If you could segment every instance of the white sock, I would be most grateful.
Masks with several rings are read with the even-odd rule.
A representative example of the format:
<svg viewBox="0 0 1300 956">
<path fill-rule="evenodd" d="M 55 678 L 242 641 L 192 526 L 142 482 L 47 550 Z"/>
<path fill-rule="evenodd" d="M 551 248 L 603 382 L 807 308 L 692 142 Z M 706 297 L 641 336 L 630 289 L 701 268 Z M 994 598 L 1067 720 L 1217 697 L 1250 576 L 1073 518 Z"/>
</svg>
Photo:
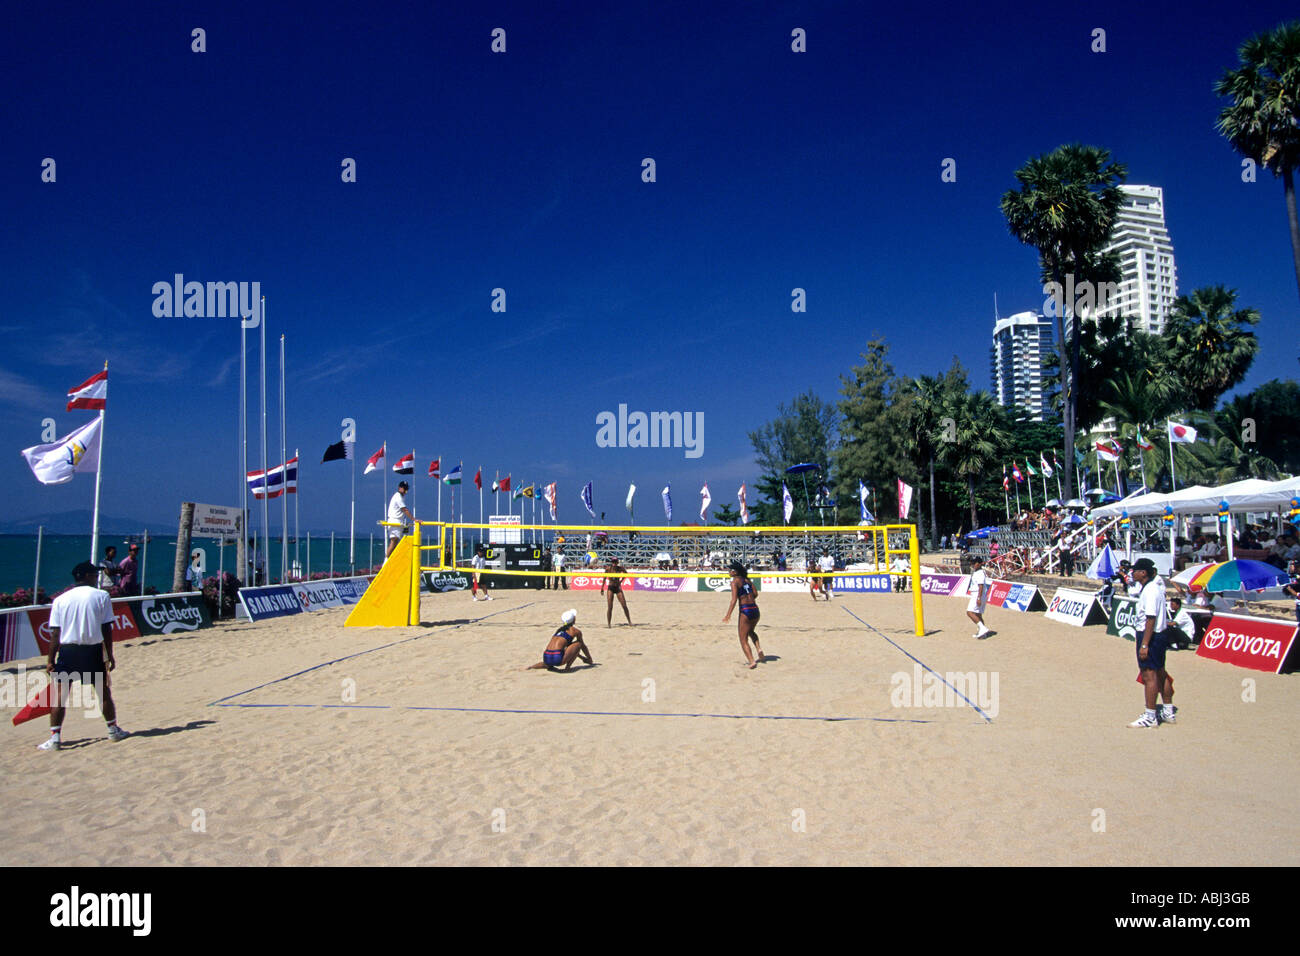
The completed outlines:
<svg viewBox="0 0 1300 956">
<path fill-rule="evenodd" d="M 1156 717 L 1156 711 L 1151 709 L 1146 709 L 1145 714 L 1153 718 Z"/>
</svg>

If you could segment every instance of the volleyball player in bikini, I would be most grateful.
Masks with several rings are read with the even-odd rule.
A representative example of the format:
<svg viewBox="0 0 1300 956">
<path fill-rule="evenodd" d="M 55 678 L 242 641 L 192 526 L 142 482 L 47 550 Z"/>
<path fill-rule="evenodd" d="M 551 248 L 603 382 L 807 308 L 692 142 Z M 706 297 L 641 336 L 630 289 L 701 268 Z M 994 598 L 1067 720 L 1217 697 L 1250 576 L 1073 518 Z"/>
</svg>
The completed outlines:
<svg viewBox="0 0 1300 956">
<path fill-rule="evenodd" d="M 620 575 L 626 574 L 627 570 L 620 565 L 617 558 L 611 557 L 605 568 L 605 572 L 613 576 L 602 578 L 601 594 L 605 595 L 608 588 L 607 607 L 607 627 L 611 627 L 613 601 L 616 595 L 623 609 L 628 625 L 631 625 L 630 616 L 622 590 L 622 583 L 623 579 Z"/>
<path fill-rule="evenodd" d="M 589 649 L 583 640 L 582 633 L 576 626 L 576 609 L 571 609 L 563 614 L 561 627 L 554 632 L 543 655 L 543 660 L 525 669 L 541 669 L 556 670 L 562 667 L 566 671 L 571 670 L 574 660 L 580 657 L 587 665 L 595 665 Z"/>
<path fill-rule="evenodd" d="M 760 645 L 756 630 L 760 615 L 756 600 L 756 588 L 748 577 L 747 570 L 739 561 L 733 561 L 730 566 L 732 598 L 723 622 L 728 624 L 733 609 L 739 604 L 738 633 L 741 646 L 747 660 L 749 669 L 755 669 L 757 664 L 767 661 Z M 753 641 L 754 649 L 759 654 L 756 662 L 749 648 L 749 641 Z"/>
</svg>

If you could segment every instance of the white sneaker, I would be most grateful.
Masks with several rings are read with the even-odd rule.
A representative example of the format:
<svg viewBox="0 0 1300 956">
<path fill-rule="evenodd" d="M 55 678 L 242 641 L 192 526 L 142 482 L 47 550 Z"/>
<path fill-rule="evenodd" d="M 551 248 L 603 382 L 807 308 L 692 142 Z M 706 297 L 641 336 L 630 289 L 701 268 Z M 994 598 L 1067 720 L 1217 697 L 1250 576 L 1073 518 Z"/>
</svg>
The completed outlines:
<svg viewBox="0 0 1300 956">
<path fill-rule="evenodd" d="M 61 748 L 60 740 L 51 736 L 44 742 L 38 745 L 37 749 L 43 751 L 59 751 Z"/>
<path fill-rule="evenodd" d="M 1171 705 L 1167 706 L 1163 705 L 1159 708 L 1158 715 L 1160 722 L 1171 723 L 1176 722 L 1176 718 L 1177 708 Z"/>
<path fill-rule="evenodd" d="M 1158 717 L 1150 713 L 1144 711 L 1140 717 L 1127 726 L 1131 728 L 1152 728 L 1157 727 L 1159 722 Z"/>
<path fill-rule="evenodd" d="M 123 740 L 130 736 L 129 732 L 117 726 L 108 729 L 107 735 L 110 740 L 115 742 Z"/>
</svg>

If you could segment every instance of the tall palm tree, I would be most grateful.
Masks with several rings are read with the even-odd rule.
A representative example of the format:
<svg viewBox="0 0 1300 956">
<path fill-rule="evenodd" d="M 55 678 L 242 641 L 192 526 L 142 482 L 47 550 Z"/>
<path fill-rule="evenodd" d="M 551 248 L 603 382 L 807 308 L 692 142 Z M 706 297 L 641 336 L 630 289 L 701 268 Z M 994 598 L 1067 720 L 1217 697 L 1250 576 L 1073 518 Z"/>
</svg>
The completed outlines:
<svg viewBox="0 0 1300 956">
<path fill-rule="evenodd" d="M 1212 410 L 1219 397 L 1242 380 L 1253 362 L 1258 349 L 1258 340 L 1250 327 L 1258 324 L 1260 317 L 1258 310 L 1251 308 L 1235 310 L 1236 292 L 1219 285 L 1194 290 L 1190 295 L 1177 297 L 1163 334 L 1165 340 L 1170 367 L 1178 377 L 1190 407 L 1204 411 Z"/>
<path fill-rule="evenodd" d="M 1300 21 L 1294 21 L 1249 38 L 1239 49 L 1240 68 L 1227 70 L 1215 86 L 1215 94 L 1232 98 L 1232 103 L 1221 110 L 1216 126 L 1237 151 L 1281 177 L 1283 183 L 1297 285 L 1300 289 L 1300 218 L 1297 213 L 1294 173 L 1300 163 Z"/>
<path fill-rule="evenodd" d="M 959 363 L 955 363 L 946 375 L 940 376 L 923 375 L 910 381 L 908 385 L 911 400 L 907 407 L 906 420 L 915 462 L 928 469 L 930 504 L 930 547 L 936 549 L 938 540 L 935 466 L 939 449 L 948 439 L 947 419 L 951 416 L 950 407 L 954 399 L 966 392 L 966 373 Z"/>
<path fill-rule="evenodd" d="M 975 495 L 976 479 L 981 476 L 992 476 L 999 458 L 1010 442 L 1005 413 L 988 392 L 980 392 L 962 395 L 952 402 L 949 413 L 954 420 L 954 441 L 941 443 L 939 455 L 958 476 L 965 479 L 968 492 L 972 528 L 979 527 Z"/>
<path fill-rule="evenodd" d="M 1102 256 L 1123 200 L 1119 185 L 1127 178 L 1127 170 L 1104 149 L 1074 144 L 1061 146 L 1049 154 L 1033 158 L 1014 174 L 1021 187 L 1004 194 L 999 205 L 1013 236 L 1038 250 L 1042 279 L 1064 289 L 1070 276 L 1076 289 L 1084 282 L 1111 281 L 1118 277 L 1114 256 Z M 1056 310 L 1057 340 L 1062 351 L 1063 449 L 1068 457 L 1074 446 L 1079 375 L 1079 321 L 1086 316 L 1076 316 L 1073 301 Z M 1067 498 L 1073 496 L 1072 476 L 1067 469 L 1065 480 Z M 1071 320 L 1066 325 L 1065 312 Z"/>
</svg>

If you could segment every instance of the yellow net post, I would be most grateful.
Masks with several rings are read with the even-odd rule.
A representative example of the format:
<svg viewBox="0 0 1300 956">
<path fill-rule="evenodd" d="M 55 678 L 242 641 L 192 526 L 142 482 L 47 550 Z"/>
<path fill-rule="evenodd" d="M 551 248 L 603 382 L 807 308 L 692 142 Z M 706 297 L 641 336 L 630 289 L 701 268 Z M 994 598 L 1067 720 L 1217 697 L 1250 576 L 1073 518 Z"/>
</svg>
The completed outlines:
<svg viewBox="0 0 1300 956">
<path fill-rule="evenodd" d="M 922 603 L 922 593 L 920 572 L 919 533 L 916 526 L 910 526 L 909 540 L 910 572 L 913 598 L 914 632 L 915 636 L 921 637 L 925 634 Z"/>
</svg>

